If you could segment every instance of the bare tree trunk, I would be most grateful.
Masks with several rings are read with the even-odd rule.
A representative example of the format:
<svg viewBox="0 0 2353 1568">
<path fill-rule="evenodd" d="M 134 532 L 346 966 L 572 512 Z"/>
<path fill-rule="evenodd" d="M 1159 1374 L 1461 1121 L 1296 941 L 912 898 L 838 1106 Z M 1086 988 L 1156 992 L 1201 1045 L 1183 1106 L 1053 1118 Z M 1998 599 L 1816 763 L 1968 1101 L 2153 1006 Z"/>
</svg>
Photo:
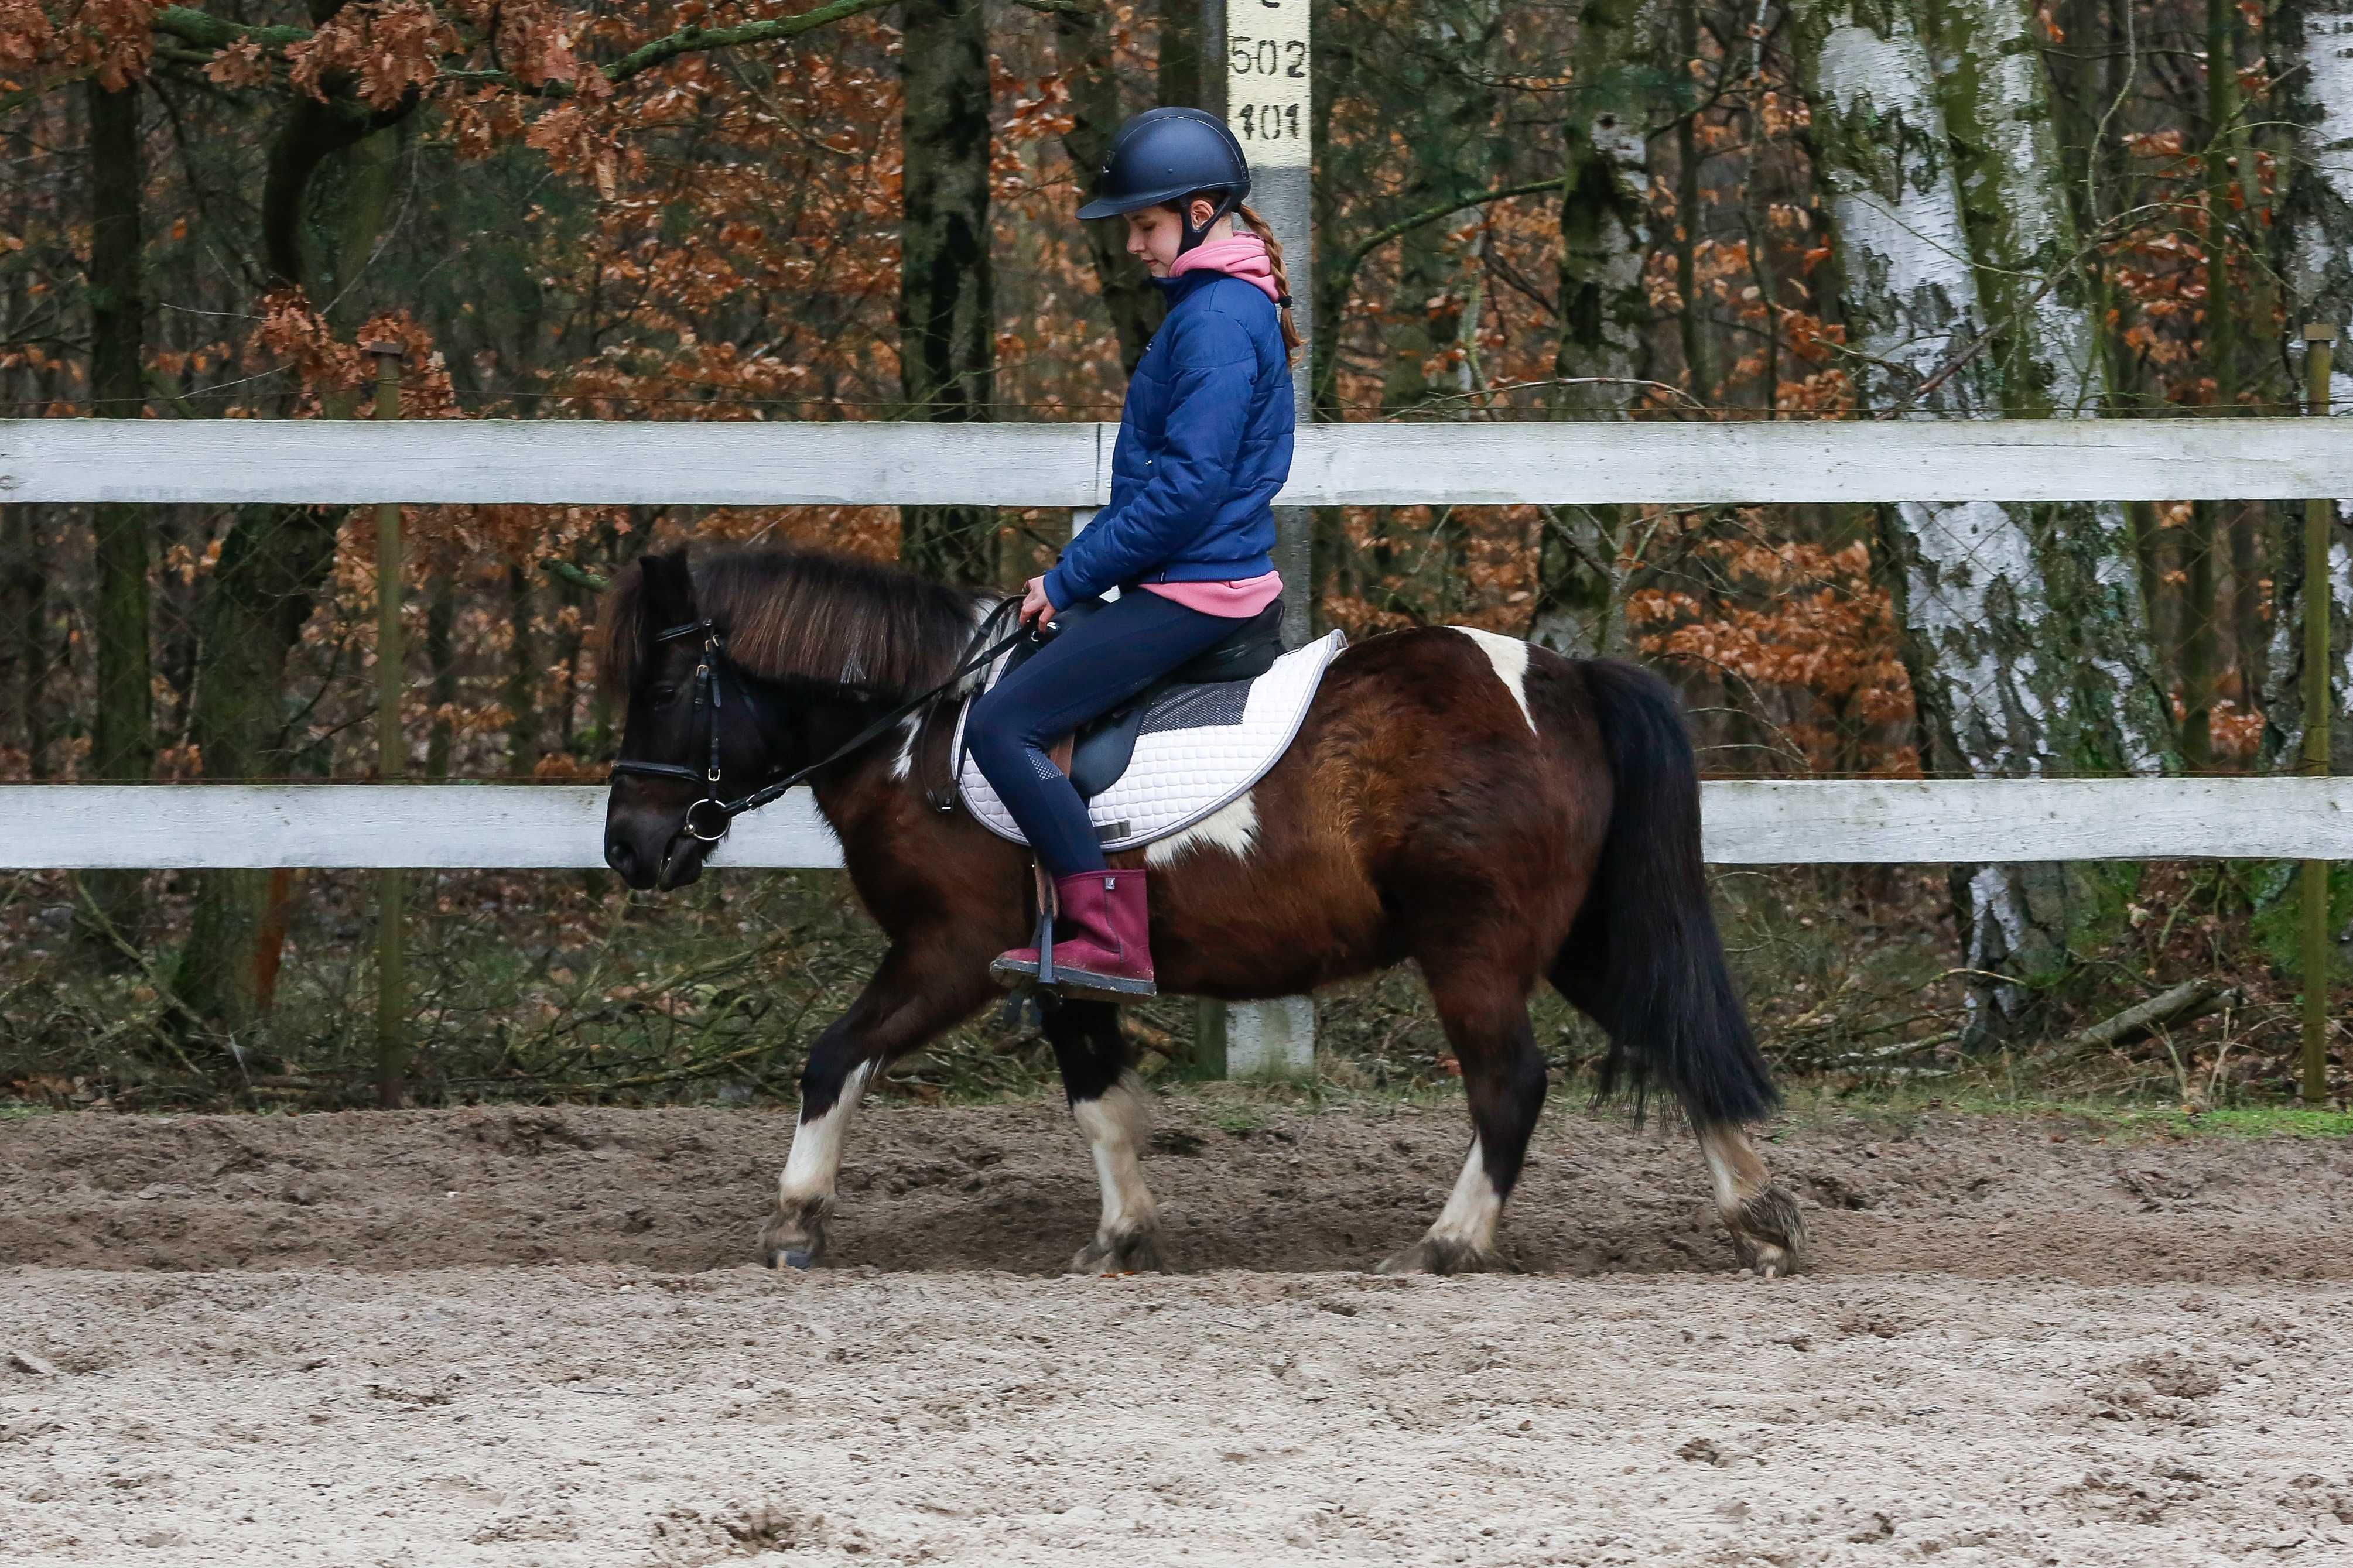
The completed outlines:
<svg viewBox="0 0 2353 1568">
<path fill-rule="evenodd" d="M 200 617 L 202 643 L 190 727 L 208 779 L 228 780 L 284 775 L 292 768 L 283 689 L 287 661 L 334 559 L 339 514 L 326 509 L 247 507 L 225 540 Z M 257 1017 L 264 979 L 274 964 L 262 942 L 269 899 L 269 872 L 259 870 L 214 870 L 199 875 L 189 942 L 181 954 L 174 984 L 178 994 L 200 1016 L 218 1023 L 234 1037 L 249 1029 Z"/>
<path fill-rule="evenodd" d="M 89 294 L 91 320 L 90 384 L 94 414 L 101 417 L 140 418 L 144 410 L 143 351 L 142 205 L 145 174 L 137 82 L 110 92 L 94 79 L 87 83 L 92 206 Z M 97 666 L 96 706 L 88 775 L 107 782 L 145 782 L 153 777 L 154 758 L 149 567 L 152 550 L 145 506 L 103 502 L 93 509 L 96 590 L 92 618 Z M 121 944 L 137 942 L 144 914 L 143 873 L 103 870 L 83 876 L 88 902 L 81 911 L 81 944 L 92 957 L 113 967 L 130 962 Z"/>
<path fill-rule="evenodd" d="M 2191 503 L 2189 527 L 2182 542 L 2184 574 L 2179 610 L 2180 629 L 2177 656 L 2182 712 L 2179 746 L 2185 767 L 2193 772 L 2206 772 L 2213 763 L 2211 731 L 2211 708 L 2216 690 L 2219 641 L 2217 552 L 2219 502 L 2201 500 Z"/>
<path fill-rule="evenodd" d="M 901 291 L 898 308 L 902 384 L 910 416 L 948 424 L 987 419 L 992 414 L 994 310 L 989 245 L 991 126 L 987 40 L 982 0 L 909 0 L 903 7 L 902 54 L 903 157 Z M 902 507 L 901 559 L 916 571 L 952 580 L 989 584 L 997 576 L 994 510 L 976 506 Z"/>
<path fill-rule="evenodd" d="M 1713 387 L 1706 359 L 1705 335 L 1700 313 L 1696 271 L 1696 255 L 1702 220 L 1697 92 L 1687 68 L 1699 54 L 1697 0 L 1673 0 L 1671 68 L 1678 86 L 1678 113 L 1675 121 L 1676 174 L 1675 226 L 1672 235 L 1679 304 L 1678 331 L 1684 384 L 1694 398 L 1712 402 Z"/>
<path fill-rule="evenodd" d="M 1988 361 L 1989 387 L 2005 418 L 2091 417 L 2108 401 L 2095 302 L 2078 264 L 2081 243 L 2053 121 L 2051 87 L 2039 60 L 2039 14 L 2021 0 L 1945 0 L 1934 12 L 1941 93 L 1982 316 L 2000 329 Z M 2165 766 L 2170 736 L 2130 516 L 2121 505 L 2072 503 L 2021 509 L 2034 540 L 2052 620 L 2040 630 L 2044 664 L 2070 674 L 2052 721 L 2061 771 L 2151 772 Z"/>
<path fill-rule="evenodd" d="M 46 580 L 35 512 L 27 506 L 0 504 L 0 748 L 15 736 L 22 737 L 28 776 L 38 781 L 46 771 L 38 699 L 44 677 L 40 626 L 46 612 Z M 30 293 L 29 268 L 16 268 L 5 279 L 5 292 L 0 292 L 0 341 L 16 341 Z M 32 152 L 31 116 L 19 115 L 0 146 L 11 168 L 29 168 Z M 25 233 L 34 208 L 29 181 L 12 182 L 3 221 L 11 234 Z M 19 370 L 0 383 L 17 396 L 19 383 L 28 391 L 38 383 Z"/>
<path fill-rule="evenodd" d="M 22 505 L 0 505 L 0 639 L 5 639 L 10 677 L 10 706 L 26 753 L 27 776 L 36 783 L 48 778 L 47 700 L 48 652 L 45 635 L 48 616 L 47 563 L 33 508 Z"/>
<path fill-rule="evenodd" d="M 1644 131 L 1656 94 L 1646 88 L 1645 0 L 1588 0 L 1580 11 L 1571 76 L 1577 89 L 1567 126 L 1556 281 L 1558 302 L 1554 376 L 1564 384 L 1552 389 L 1546 404 L 1556 418 L 1608 417 L 1623 408 L 1636 390 L 1621 383 L 1647 373 L 1644 333 L 1651 313 L 1641 274 L 1651 240 L 1643 186 L 1648 175 Z M 1620 651 L 1623 632 L 1618 617 L 1620 507 L 1549 508 L 1539 561 L 1539 586 L 1531 636 L 1543 645 L 1586 656 Z"/>
<path fill-rule="evenodd" d="M 2287 287 L 2286 329 L 2292 343 L 2308 321 L 2345 326 L 2353 312 L 2353 152 L 2343 129 L 2353 117 L 2353 73 L 2342 53 L 2345 35 L 2353 31 L 2353 0 L 2282 0 L 2265 34 L 2280 99 L 2274 117 L 2300 128 L 2277 233 L 2276 266 Z M 2304 729 L 2302 621 L 2306 605 L 2303 508 L 2285 508 L 2281 548 L 2274 560 L 2271 651 L 2266 676 L 2263 761 L 2268 767 L 2291 766 L 2302 749 Z M 2329 677 L 2337 713 L 2343 715 L 2353 700 L 2353 537 L 2343 525 L 2353 519 L 2353 497 L 2337 500 L 2336 535 L 2328 548 L 2332 665 Z M 2339 721 L 2331 726 L 2331 771 L 2353 773 L 2353 724 Z M 2353 369 L 2339 369 L 2331 388 L 2331 413 L 2341 416 L 2353 407 Z M 2340 343 L 2339 365 L 2353 366 L 2353 357 Z M 2300 345 L 2281 356 L 2300 366 Z"/>
<path fill-rule="evenodd" d="M 1413 172 L 1397 205 L 1401 214 L 1417 213 L 1478 194 L 1492 184 L 1501 148 L 1493 126 L 1494 95 L 1488 82 L 1503 11 L 1496 0 L 1454 0 L 1415 8 L 1416 36 L 1395 78 L 1416 109 L 1398 127 L 1413 155 Z M 1458 387 L 1429 376 L 1430 364 L 1461 339 L 1463 301 L 1454 290 L 1460 278 L 1459 250 L 1448 242 L 1448 224 L 1422 224 L 1397 240 L 1398 277 L 1392 294 L 1382 399 L 1388 408 L 1405 409 Z"/>
<path fill-rule="evenodd" d="M 1859 391 L 1865 405 L 1972 418 L 2006 413 L 2005 384 L 2028 406 L 2082 396 L 2089 333 L 2064 315 L 2026 304 L 2031 281 L 2011 282 L 2001 357 L 1973 359 L 1914 404 L 1918 387 L 1945 369 L 1989 321 L 1979 279 L 2005 267 L 1997 254 L 1972 258 L 1990 230 L 2044 256 L 2063 248 L 2064 206 L 2046 150 L 2048 116 L 1993 108 L 2042 90 L 2031 47 L 2014 47 L 2024 18 L 1952 8 L 1939 48 L 1947 70 L 1932 69 L 1922 0 L 1869 12 L 1844 0 L 1829 0 L 1800 16 L 1800 56 L 1813 108 L 1817 165 L 1830 189 L 1847 324 L 1859 354 Z M 2115 617 L 2131 615 L 2137 595 L 2111 556 L 2103 574 L 2097 548 L 2060 552 L 2094 557 L 2087 574 L 2070 574 L 2073 614 L 2099 608 L 2105 657 L 2051 643 L 2066 615 L 2052 595 L 2044 527 L 2028 506 L 1915 502 L 1882 510 L 1926 761 L 1934 770 L 1976 776 L 2037 776 L 2102 761 L 2147 764 L 2150 740 L 2132 721 L 2130 669 L 2101 669 L 2119 658 Z M 1970 970 L 2012 977 L 1972 989 L 1969 1037 L 1980 1044 L 2032 1022 L 2031 984 L 2066 968 L 2073 900 L 2063 867 L 1956 867 L 1953 891 Z M 2009 165 L 1976 170 L 1970 196 L 1997 209 L 1972 215 L 1956 159 L 1960 152 Z M 1957 135 L 1946 118 L 1949 100 L 1974 122 Z M 2087 668 L 2108 690 L 2083 689 Z M 2021 63 L 2031 80 L 2001 79 Z M 2082 530 L 2048 528 L 2060 540 Z"/>
<path fill-rule="evenodd" d="M 2207 367 L 2216 382 L 2212 413 L 2227 416 L 2235 412 L 2238 384 L 2235 320 L 2228 260 L 2236 74 L 2233 0 L 2206 0 L 2206 148 L 2204 153 L 2206 281 L 2203 340 Z M 2182 614 L 2185 617 L 2179 667 L 2183 711 L 2180 743 L 2185 764 L 2195 771 L 2212 766 L 2211 712 L 2218 693 L 2221 641 L 2221 555 L 2232 507 L 2228 503 L 2202 499 L 2192 504 Z"/>
<path fill-rule="evenodd" d="M 537 710 L 538 667 L 537 646 L 532 624 L 533 606 L 529 576 L 521 566 L 510 566 L 507 582 L 507 613 L 512 627 L 504 700 L 510 714 L 507 773 L 524 780 L 533 777 L 543 753 L 541 717 Z"/>
<path fill-rule="evenodd" d="M 333 564 L 344 508 L 246 508 L 226 538 L 198 616 L 200 642 L 189 726 L 208 780 L 281 776 L 292 770 L 294 745 L 287 729 L 286 664 Z M 175 969 L 174 990 L 198 1016 L 217 1025 L 233 1043 L 250 1034 L 275 989 L 290 881 L 260 870 L 198 872 L 189 936 Z M 284 284 L 304 287 L 303 212 L 311 181 L 324 163 L 370 134 L 369 127 L 334 119 L 312 100 L 300 98 L 271 150 L 264 193 L 264 243 L 272 269 Z M 333 275 L 347 279 L 359 273 L 387 217 L 390 194 L 389 163 L 373 149 L 355 160 L 352 207 L 339 226 Z M 325 399 L 330 417 L 347 415 L 355 399 L 339 393 Z M 377 131 L 396 124 L 404 109 L 373 121 Z M 323 0 L 314 17 L 323 22 L 340 5 Z"/>
<path fill-rule="evenodd" d="M 430 574 L 425 647 L 430 681 L 429 699 L 433 708 L 427 749 L 426 775 L 443 780 L 448 776 L 454 742 L 454 730 L 451 715 L 458 693 L 454 640 L 456 605 L 452 571 L 444 570 Z"/>
<path fill-rule="evenodd" d="M 1123 118 L 1110 34 L 1101 4 L 1081 4 L 1053 15 L 1057 58 L 1069 89 L 1072 124 L 1060 139 L 1083 192 L 1091 190 Z M 1108 218 L 1083 225 L 1100 292 L 1118 338 L 1124 372 L 1132 375 L 1164 312 L 1163 299 L 1145 270 L 1125 252 L 1124 220 Z M 1169 0 L 1169 5 L 1186 9 L 1198 18 L 1198 7 L 1178 7 L 1178 0 Z"/>
<path fill-rule="evenodd" d="M 2116 207 L 2126 162 L 2126 140 L 2107 120 L 2141 61 L 2120 46 L 2122 36 L 2116 7 L 2135 0 L 2116 0 L 2104 12 L 2102 0 L 2072 0 L 2060 16 L 2071 49 L 2049 56 L 2055 78 L 2052 89 L 2065 195 L 2078 237 L 2096 231 Z M 2174 685 L 2170 653 L 2159 623 L 2162 575 L 2155 505 L 2148 501 L 2124 504 L 2124 537 L 2138 594 L 2137 616 L 2146 659 L 2142 677 L 2157 734 L 2173 731 L 2169 696 Z M 2099 406 L 2110 415 L 2124 416 L 2137 405 L 2133 363 L 2110 313 L 2116 297 L 2105 258 L 2096 250 L 2082 256 L 2084 315 L 2091 334 L 2093 375 Z"/>
<path fill-rule="evenodd" d="M 1157 105 L 1204 108 L 1203 13 L 1200 0 L 1158 0 L 1155 73 Z"/>
</svg>

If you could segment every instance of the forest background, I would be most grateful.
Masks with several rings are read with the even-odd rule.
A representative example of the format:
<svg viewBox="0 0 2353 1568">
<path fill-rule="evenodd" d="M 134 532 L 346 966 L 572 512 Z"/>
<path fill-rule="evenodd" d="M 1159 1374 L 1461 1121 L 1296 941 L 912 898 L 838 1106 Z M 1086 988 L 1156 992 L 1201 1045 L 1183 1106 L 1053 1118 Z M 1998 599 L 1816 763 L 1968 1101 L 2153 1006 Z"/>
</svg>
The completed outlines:
<svg viewBox="0 0 2353 1568">
<path fill-rule="evenodd" d="M 1219 60 L 1199 0 L 836 0 L 832 5 L 328 0 L 157 6 L 147 0 L 0 0 L 0 405 L 10 417 L 364 417 L 377 342 L 397 342 L 407 418 L 1107 420 L 1159 308 L 1115 230 L 1071 216 L 1113 129 L 1141 107 L 1198 101 Z M 2353 5 L 2312 0 L 1323 1 L 1314 14 L 1314 256 L 1289 259 L 1314 302 L 1316 420 L 2246 417 L 2295 414 L 2303 321 L 2344 322 L 2353 282 Z M 2300 742 L 2301 510 L 2272 502 L 2107 505 L 1325 508 L 1313 515 L 1315 629 L 1467 624 L 1662 668 L 1682 687 L 1712 774 L 2014 776 L 2285 771 Z M 2283 1093 L 2299 988 L 2285 866 L 2215 864 L 1774 869 L 1718 879 L 1747 991 L 1784 1071 L 2019 1086 L 2021 1070 L 2200 1105 Z M 373 770 L 375 530 L 364 508 L 0 505 L 0 780 L 364 779 Z M 442 873 L 418 879 L 417 1098 L 786 1096 L 807 1041 L 854 991 L 878 946 L 831 875 L 731 873 L 663 906 L 595 875 Z M 0 885 L 0 1087 L 63 1103 L 341 1102 L 366 1079 L 365 882 L 353 873 L 22 874 Z M 409 772 L 428 777 L 594 781 L 612 755 L 615 714 L 593 680 L 595 583 L 641 549 L 681 540 L 793 540 L 1009 587 L 1050 560 L 1066 516 L 976 508 L 408 507 Z M 1442 1080 L 1453 1063 L 1409 979 L 1324 999 L 1326 1076 L 1379 1086 Z M 974 1026 L 899 1076 L 921 1096 L 1018 1087 L 1049 1066 L 1035 1036 Z M 2171 1026 L 2087 1047 L 2072 1029 L 2189 981 L 2204 994 Z M 1163 1005 L 1133 1024 L 1151 1064 L 1183 1061 L 1187 1015 Z M 2353 648 L 2353 553 L 2333 542 L 2335 648 Z M 1556 1007 L 1541 1027 L 1564 1079 L 1595 1043 Z M 2353 888 L 2339 872 L 2338 953 L 2353 935 Z"/>
</svg>

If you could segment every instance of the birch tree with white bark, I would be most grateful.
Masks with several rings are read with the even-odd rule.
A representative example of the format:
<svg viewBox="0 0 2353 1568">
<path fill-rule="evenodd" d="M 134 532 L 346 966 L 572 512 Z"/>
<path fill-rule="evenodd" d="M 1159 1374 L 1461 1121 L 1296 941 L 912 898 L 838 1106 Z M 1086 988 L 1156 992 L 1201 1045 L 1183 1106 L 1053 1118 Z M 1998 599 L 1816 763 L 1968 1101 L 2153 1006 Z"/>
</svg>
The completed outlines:
<svg viewBox="0 0 2353 1568">
<path fill-rule="evenodd" d="M 2300 386 L 2303 377 L 2301 328 L 2306 322 L 2329 322 L 2344 331 L 2353 315 L 2353 4 L 2346 0 L 2294 0 L 2273 13 L 2269 41 L 2285 99 L 2281 118 L 2298 129 L 2276 237 L 2278 268 L 2287 287 L 2287 354 Z M 2275 562 L 2264 754 L 2275 767 L 2301 756 L 2305 727 L 2302 625 L 2306 596 L 2302 508 L 2284 508 L 2284 539 Z M 2337 529 L 2329 549 L 2333 710 L 2342 716 L 2353 703 L 2353 497 L 2337 500 Z M 2353 342 L 2339 338 L 2330 396 L 2332 415 L 2353 413 Z M 2332 773 L 2353 773 L 2353 725 L 2339 721 L 2331 730 Z"/>
<path fill-rule="evenodd" d="M 1866 410 L 1920 417 L 1975 418 L 2076 413 L 2089 394 L 2092 357 L 2081 306 L 2057 286 L 2041 287 L 2073 249 L 2037 58 L 2022 43 L 2026 17 L 1991 3 L 1932 11 L 1924 0 L 1827 0 L 1797 12 L 1800 65 L 1812 110 L 1817 175 L 1827 193 L 1859 401 Z M 1884 509 L 1883 531 L 1928 766 L 1936 772 L 2003 778 L 2158 764 L 2164 742 L 2140 670 L 2140 616 L 2114 510 L 1914 500 Z M 1953 891 L 1973 984 L 1968 1038 L 1981 1044 L 2030 1015 L 2033 982 L 2063 971 L 2079 908 L 2066 869 L 2057 866 L 1955 867 Z"/>
<path fill-rule="evenodd" d="M 1647 197 L 1649 124 L 1662 100 L 1649 58 L 1655 44 L 1649 0 L 1588 0 L 1578 12 L 1576 50 L 1571 62 L 1571 106 L 1565 129 L 1557 271 L 1557 337 L 1549 407 L 1555 417 L 1608 417 L 1624 407 L 1651 372 L 1645 333 L 1653 315 L 1641 279 L 1645 257 L 1652 242 Z M 1532 635 L 1541 644 L 1577 655 L 1619 654 L 1624 647 L 1620 532 L 1624 509 L 1613 505 L 1546 508 L 1541 594 Z"/>
</svg>

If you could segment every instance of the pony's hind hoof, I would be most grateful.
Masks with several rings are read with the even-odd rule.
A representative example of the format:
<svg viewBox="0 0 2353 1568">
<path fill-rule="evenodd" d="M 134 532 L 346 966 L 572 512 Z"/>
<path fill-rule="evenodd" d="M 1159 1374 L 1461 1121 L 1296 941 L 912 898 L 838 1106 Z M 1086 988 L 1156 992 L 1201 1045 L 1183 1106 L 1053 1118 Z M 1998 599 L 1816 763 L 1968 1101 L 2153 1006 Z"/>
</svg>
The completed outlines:
<svg viewBox="0 0 2353 1568">
<path fill-rule="evenodd" d="M 1736 1257 L 1742 1265 L 1762 1278 L 1784 1277 L 1799 1271 L 1804 1266 L 1808 1239 L 1803 1218 L 1793 1199 L 1780 1187 L 1767 1187 L 1761 1194 L 1740 1205 L 1726 1221 Z"/>
<path fill-rule="evenodd" d="M 813 1250 L 806 1248 L 787 1248 L 780 1251 L 776 1254 L 772 1266 L 779 1270 L 805 1271 L 813 1268 L 817 1257 Z"/>
<path fill-rule="evenodd" d="M 1425 1236 L 1420 1241 L 1384 1260 L 1375 1271 L 1381 1275 L 1451 1275 L 1498 1271 L 1506 1267 L 1499 1256 L 1491 1250 L 1477 1248 L 1468 1243 Z"/>
</svg>

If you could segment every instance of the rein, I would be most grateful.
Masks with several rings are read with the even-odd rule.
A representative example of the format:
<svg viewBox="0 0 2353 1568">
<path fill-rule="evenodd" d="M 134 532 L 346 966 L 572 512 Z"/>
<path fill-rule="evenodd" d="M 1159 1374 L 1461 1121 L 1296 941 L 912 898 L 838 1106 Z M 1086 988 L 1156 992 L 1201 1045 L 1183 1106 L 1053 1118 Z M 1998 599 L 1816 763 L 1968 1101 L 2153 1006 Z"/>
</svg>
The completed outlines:
<svg viewBox="0 0 2353 1568">
<path fill-rule="evenodd" d="M 727 835 L 734 817 L 770 804 L 825 768 L 852 753 L 913 713 L 934 702 L 970 672 L 986 665 L 1029 633 L 1023 626 L 992 642 L 987 639 L 1018 601 L 1008 598 L 999 603 L 977 626 L 965 658 L 939 683 L 896 706 L 823 757 L 778 780 L 731 800 L 722 795 L 720 715 L 722 674 L 730 664 L 723 632 L 707 616 L 664 629 L 654 636 L 658 644 L 700 636 L 704 645 L 695 673 L 694 708 L 701 714 L 708 702 L 707 766 L 700 770 L 685 764 L 617 758 L 607 776 L 629 773 L 698 782 L 705 792 L 688 807 L 683 826 L 693 838 L 714 845 Z M 698 824 L 698 814 L 706 812 L 717 817 L 711 832 Z"/>
</svg>

